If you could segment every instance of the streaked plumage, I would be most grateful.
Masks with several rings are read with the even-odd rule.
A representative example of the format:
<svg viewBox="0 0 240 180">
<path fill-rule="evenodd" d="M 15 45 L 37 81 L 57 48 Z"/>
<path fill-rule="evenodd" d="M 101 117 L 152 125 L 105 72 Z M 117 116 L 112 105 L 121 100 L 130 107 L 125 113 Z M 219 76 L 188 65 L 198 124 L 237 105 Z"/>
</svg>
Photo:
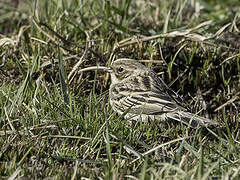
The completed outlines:
<svg viewBox="0 0 240 180">
<path fill-rule="evenodd" d="M 199 125 L 206 126 L 212 124 L 217 124 L 217 122 L 212 120 L 207 119 L 188 112 L 181 104 L 182 102 L 177 99 L 171 94 L 168 92 L 172 92 L 163 81 L 162 79 L 158 77 L 156 73 L 134 60 L 122 59 L 114 61 L 111 67 L 108 71 L 111 75 L 111 81 L 112 81 L 109 92 L 110 99 L 110 103 L 114 111 L 118 112 L 120 114 L 126 112 L 125 118 L 132 120 L 139 120 L 143 121 L 152 120 L 162 120 L 171 119 L 179 121 L 189 125 L 193 127 L 197 127 Z"/>
</svg>

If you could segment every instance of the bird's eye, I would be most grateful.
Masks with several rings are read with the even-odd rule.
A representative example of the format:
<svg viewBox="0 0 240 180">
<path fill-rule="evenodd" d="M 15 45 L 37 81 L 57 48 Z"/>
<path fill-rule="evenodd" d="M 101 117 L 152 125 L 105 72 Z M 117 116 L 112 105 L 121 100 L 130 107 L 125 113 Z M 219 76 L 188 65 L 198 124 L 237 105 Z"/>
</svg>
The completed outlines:
<svg viewBox="0 0 240 180">
<path fill-rule="evenodd" d="M 118 73 L 121 73 L 125 70 L 121 67 L 118 68 Z"/>
</svg>

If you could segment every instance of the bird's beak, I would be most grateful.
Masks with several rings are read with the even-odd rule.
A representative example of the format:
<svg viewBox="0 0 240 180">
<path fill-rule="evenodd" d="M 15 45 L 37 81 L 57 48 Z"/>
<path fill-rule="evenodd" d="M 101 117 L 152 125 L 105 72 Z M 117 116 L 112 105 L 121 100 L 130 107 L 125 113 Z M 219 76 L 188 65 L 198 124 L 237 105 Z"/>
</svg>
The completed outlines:
<svg viewBox="0 0 240 180">
<path fill-rule="evenodd" d="M 108 68 L 104 69 L 104 72 L 109 72 L 109 73 L 113 72 L 113 69 L 110 67 L 106 67 Z"/>
</svg>

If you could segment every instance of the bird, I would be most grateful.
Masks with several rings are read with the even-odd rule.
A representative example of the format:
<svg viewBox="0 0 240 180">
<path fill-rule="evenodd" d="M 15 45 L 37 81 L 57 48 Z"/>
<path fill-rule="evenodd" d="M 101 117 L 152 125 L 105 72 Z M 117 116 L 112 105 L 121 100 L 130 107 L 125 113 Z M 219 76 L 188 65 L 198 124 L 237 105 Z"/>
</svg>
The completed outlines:
<svg viewBox="0 0 240 180">
<path fill-rule="evenodd" d="M 141 121 L 145 122 L 151 120 L 173 120 L 178 121 L 193 128 L 201 127 L 202 126 L 207 127 L 211 125 L 218 125 L 217 121 L 202 117 L 196 114 L 189 112 L 187 108 L 184 107 L 184 103 L 180 96 L 168 87 L 166 83 L 152 70 L 135 60 L 125 58 L 114 60 L 111 66 L 105 69 L 105 71 L 110 73 L 111 78 L 111 82 L 109 90 L 109 98 L 110 104 L 113 110 L 119 114 L 124 116 L 124 118 L 133 121 Z"/>
</svg>

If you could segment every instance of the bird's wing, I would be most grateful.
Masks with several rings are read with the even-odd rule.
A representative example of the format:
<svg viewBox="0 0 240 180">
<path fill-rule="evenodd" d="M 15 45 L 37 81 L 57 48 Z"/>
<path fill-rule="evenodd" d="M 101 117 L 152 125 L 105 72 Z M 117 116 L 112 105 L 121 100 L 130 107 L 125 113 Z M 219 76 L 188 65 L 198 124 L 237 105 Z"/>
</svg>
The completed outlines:
<svg viewBox="0 0 240 180">
<path fill-rule="evenodd" d="M 137 114 L 156 115 L 171 112 L 178 110 L 178 111 L 183 110 L 181 111 L 187 110 L 178 104 L 174 98 L 170 95 L 168 91 L 169 89 L 165 83 L 159 78 L 158 78 L 157 74 L 152 71 L 149 71 L 145 73 L 140 73 L 126 78 L 123 82 L 113 85 L 110 89 L 110 96 L 114 97 L 113 102 L 116 110 L 123 113 L 125 111 L 129 109 L 129 113 Z"/>
<path fill-rule="evenodd" d="M 169 87 L 168 86 L 155 72 L 151 71 L 149 72 L 151 77 L 152 76 L 154 81 L 153 81 L 152 85 L 153 84 L 152 90 L 156 91 L 161 94 L 163 91 L 167 97 L 168 95 L 169 97 L 172 101 L 176 101 L 174 102 L 179 106 L 184 107 L 184 110 L 187 106 L 187 104 L 179 94 L 174 91 Z"/>
<path fill-rule="evenodd" d="M 202 117 L 192 113 L 184 111 L 186 109 L 183 109 L 174 102 L 165 98 L 162 94 L 155 94 L 152 92 L 145 92 L 143 93 L 136 93 L 130 96 L 126 96 L 125 98 L 122 98 L 120 104 L 122 112 L 127 111 L 133 115 L 135 114 L 138 115 L 154 115 L 155 117 L 166 118 L 181 122 L 185 124 L 189 125 L 194 128 L 198 127 L 199 125 L 202 126 L 217 125 L 218 123 L 216 121 Z"/>
<path fill-rule="evenodd" d="M 170 97 L 166 94 L 162 93 L 158 93 L 150 91 L 145 91 L 147 92 L 138 92 L 132 93 L 128 96 L 125 96 L 119 100 L 118 104 L 120 104 L 118 108 L 122 109 L 122 111 L 128 110 L 128 108 L 130 113 L 137 114 L 156 115 L 160 115 L 164 113 L 167 113 L 182 109 L 178 106 L 175 101 L 173 101 L 171 97 Z"/>
</svg>

